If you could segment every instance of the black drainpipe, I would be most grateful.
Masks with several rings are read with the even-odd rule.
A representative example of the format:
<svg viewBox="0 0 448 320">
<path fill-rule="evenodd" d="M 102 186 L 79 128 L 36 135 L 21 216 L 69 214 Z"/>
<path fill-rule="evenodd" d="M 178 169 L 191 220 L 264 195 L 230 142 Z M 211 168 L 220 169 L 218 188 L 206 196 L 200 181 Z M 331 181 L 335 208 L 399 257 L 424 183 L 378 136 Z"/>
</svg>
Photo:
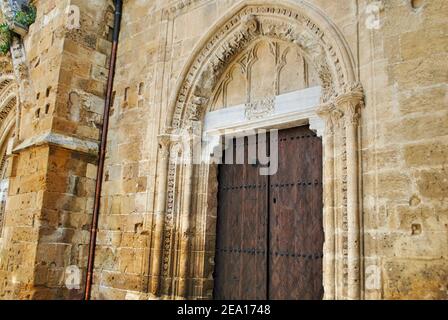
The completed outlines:
<svg viewBox="0 0 448 320">
<path fill-rule="evenodd" d="M 109 71 L 107 83 L 107 87 L 102 129 L 100 146 L 99 147 L 99 154 L 94 203 L 94 207 L 91 225 L 87 273 L 84 298 L 86 300 L 90 300 L 91 290 L 93 278 L 95 251 L 98 226 L 98 219 L 99 215 L 102 186 L 106 149 L 109 119 L 110 111 L 112 100 L 115 71 L 120 29 L 122 12 L 122 0 L 115 0 L 115 10 L 114 27 L 113 40 L 110 58 Z"/>
</svg>

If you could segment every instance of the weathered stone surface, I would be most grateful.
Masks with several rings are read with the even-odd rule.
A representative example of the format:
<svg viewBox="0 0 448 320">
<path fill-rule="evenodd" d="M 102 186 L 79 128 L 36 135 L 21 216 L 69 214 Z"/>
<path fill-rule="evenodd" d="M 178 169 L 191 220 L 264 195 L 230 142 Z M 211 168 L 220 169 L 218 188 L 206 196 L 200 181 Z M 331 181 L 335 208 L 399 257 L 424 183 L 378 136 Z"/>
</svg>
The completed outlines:
<svg viewBox="0 0 448 320">
<path fill-rule="evenodd" d="M 191 213 L 182 206 L 186 183 L 184 171 L 174 179 L 168 176 L 164 163 L 163 139 L 158 138 L 172 122 L 176 100 L 194 102 L 181 110 L 191 112 L 191 105 L 205 98 L 204 112 L 260 100 L 297 90 L 347 79 L 347 73 L 328 80 L 325 69 L 344 73 L 343 58 L 333 51 L 319 57 L 319 45 L 305 33 L 293 41 L 285 41 L 280 35 L 259 37 L 259 32 L 282 32 L 274 28 L 260 28 L 266 21 L 258 21 L 254 36 L 248 33 L 234 41 L 224 41 L 218 30 L 218 20 L 237 16 L 235 5 L 247 2 L 212 0 L 182 1 L 125 1 L 104 172 L 92 294 L 93 299 L 141 299 L 178 298 L 180 261 L 187 261 L 187 298 L 212 298 L 218 186 L 216 178 L 217 167 L 194 169 L 191 195 Z M 286 8 L 294 7 L 317 27 L 309 34 L 318 34 L 332 49 L 341 44 L 325 21 L 332 21 L 347 44 L 354 66 L 352 72 L 363 87 L 365 106 L 359 110 L 359 139 L 350 139 L 346 126 L 352 123 L 335 120 L 334 140 L 324 137 L 325 144 L 334 141 L 334 155 L 324 158 L 325 170 L 333 168 L 335 176 L 326 177 L 324 184 L 332 187 L 324 196 L 325 203 L 333 201 L 337 225 L 325 234 L 336 234 L 340 245 L 346 245 L 337 258 L 341 266 L 346 263 L 347 241 L 347 211 L 358 205 L 362 220 L 364 270 L 366 274 L 363 294 L 366 299 L 447 299 L 448 202 L 448 111 L 448 30 L 446 22 L 448 2 L 444 0 L 422 0 L 418 6 L 402 0 L 382 1 L 379 16 L 369 16 L 366 2 L 307 0 L 325 16 L 319 20 L 299 3 L 289 2 Z M 113 19 L 112 1 L 52 1 L 36 0 L 37 20 L 23 39 L 23 63 L 13 65 L 11 56 L 0 57 L 0 156 L 7 155 L 0 167 L 8 184 L 1 192 L 0 219 L 0 299 L 79 299 L 83 293 L 97 170 L 97 155 L 102 123 L 111 46 L 110 35 Z M 348 184 L 353 183 L 348 159 L 358 141 L 360 150 L 356 176 L 359 180 L 359 200 L 347 207 Z M 65 12 L 69 4 L 77 4 L 81 13 L 81 29 L 67 30 Z M 68 290 L 65 285 L 66 269 L 74 265 L 81 270 L 80 290 Z M 187 69 L 201 77 L 201 67 L 210 67 L 203 78 L 195 79 L 183 74 Z M 284 1 L 259 1 L 262 8 L 282 5 Z M 217 60 L 211 63 L 201 55 L 192 56 L 203 49 Z M 368 28 L 370 18 L 379 19 L 379 29 Z M 286 28 L 292 24 L 288 17 L 277 18 Z M 343 109 L 345 120 L 353 106 L 348 102 Z M 346 287 L 344 275 L 338 275 L 338 287 Z M 194 83 L 198 85 L 182 96 L 177 94 Z M 187 251 L 181 249 L 182 239 L 191 240 Z M 181 114 L 202 121 L 203 114 Z M 173 215 L 172 230 L 165 219 L 168 213 Z M 377 272 L 381 276 L 378 283 L 369 277 Z M 348 298 L 348 292 L 340 292 L 333 297 Z M 219 42 L 206 47 L 208 41 Z M 325 251 L 325 257 L 336 253 Z"/>
<path fill-rule="evenodd" d="M 447 292 L 446 281 L 448 267 L 446 259 L 433 260 L 407 259 L 397 259 L 395 260 L 388 260 L 384 263 L 385 277 L 385 293 L 384 298 L 389 299 L 446 299 L 446 290 Z"/>
</svg>

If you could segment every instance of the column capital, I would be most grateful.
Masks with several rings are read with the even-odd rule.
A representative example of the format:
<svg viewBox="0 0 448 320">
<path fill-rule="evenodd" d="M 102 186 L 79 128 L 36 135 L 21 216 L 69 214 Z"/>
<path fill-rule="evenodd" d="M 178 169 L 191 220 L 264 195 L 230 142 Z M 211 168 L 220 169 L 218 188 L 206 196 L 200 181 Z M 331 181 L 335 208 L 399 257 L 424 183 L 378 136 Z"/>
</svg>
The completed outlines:
<svg viewBox="0 0 448 320">
<path fill-rule="evenodd" d="M 159 145 L 159 150 L 163 159 L 167 159 L 169 156 L 170 152 L 170 148 L 172 140 L 171 134 L 164 133 L 157 136 L 157 137 Z"/>
<path fill-rule="evenodd" d="M 364 106 L 364 92 L 361 83 L 352 83 L 354 84 L 347 85 L 343 87 L 340 93 L 336 95 L 333 102 L 337 109 L 341 111 L 345 117 L 346 124 L 358 125 L 361 114 L 360 112 L 362 107 Z"/>
<path fill-rule="evenodd" d="M 335 104 L 331 102 L 327 102 L 317 107 L 316 114 L 325 121 L 325 134 L 330 135 L 334 133 L 334 127 L 339 125 L 339 120 L 342 116 L 343 115 L 341 111 L 340 110 L 336 108 Z"/>
<path fill-rule="evenodd" d="M 157 136 L 158 141 L 159 145 L 163 148 L 167 148 L 168 149 L 171 143 L 172 139 L 171 135 L 169 134 L 161 134 Z"/>
</svg>

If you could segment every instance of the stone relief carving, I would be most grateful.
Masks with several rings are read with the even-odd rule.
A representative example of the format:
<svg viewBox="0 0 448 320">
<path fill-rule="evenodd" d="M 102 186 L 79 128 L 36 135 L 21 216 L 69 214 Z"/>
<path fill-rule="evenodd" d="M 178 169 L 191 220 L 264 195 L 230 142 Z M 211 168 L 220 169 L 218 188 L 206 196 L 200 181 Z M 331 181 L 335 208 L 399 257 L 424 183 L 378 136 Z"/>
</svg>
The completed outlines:
<svg viewBox="0 0 448 320">
<path fill-rule="evenodd" d="M 188 118 L 189 121 L 198 121 L 200 118 L 201 112 L 204 105 L 208 102 L 208 98 L 197 96 L 193 96 L 192 100 L 189 112 L 190 112 Z"/>
<path fill-rule="evenodd" d="M 16 76 L 18 81 L 26 81 L 28 78 L 28 67 L 26 63 L 25 50 L 22 42 L 19 38 L 15 37 L 14 36 L 13 41 L 13 42 L 11 47 L 13 64 Z"/>
<path fill-rule="evenodd" d="M 173 218 L 175 211 L 175 201 L 176 179 L 176 173 L 178 165 L 178 158 L 181 151 L 181 147 L 180 144 L 173 144 L 169 150 L 170 150 L 167 185 L 168 189 L 167 196 L 167 205 L 164 224 L 163 247 L 163 260 L 162 274 L 165 279 L 169 276 L 169 265 L 171 253 L 170 247 L 171 249 L 172 232 L 174 225 Z M 165 286 L 164 291 L 168 290 Z"/>
<path fill-rule="evenodd" d="M 245 104 L 245 116 L 247 120 L 251 120 L 263 118 L 274 113 L 275 109 L 275 97 L 269 97 L 267 98 Z"/>
<path fill-rule="evenodd" d="M 208 107 L 208 111 L 214 111 L 220 108 L 225 108 L 250 102 L 269 95 L 273 95 L 277 96 L 281 94 L 310 87 L 317 85 L 315 77 L 317 74 L 314 68 L 308 64 L 302 53 L 298 46 L 282 40 L 266 38 L 256 38 L 226 69 L 220 80 L 218 81 L 212 94 L 213 99 Z M 267 92 L 259 88 L 261 84 L 254 71 L 261 72 L 260 68 L 276 69 L 266 73 L 263 79 L 271 82 L 272 86 Z M 271 86 L 267 82 L 264 86 Z"/>
<path fill-rule="evenodd" d="M 10 114 L 16 110 L 18 104 L 17 89 L 17 85 L 13 79 L 14 75 L 10 73 L 7 73 L 1 77 L 6 79 L 2 81 L 0 85 L 0 128 L 6 119 Z"/>
<path fill-rule="evenodd" d="M 3 121 L 4 121 L 9 114 L 12 109 L 16 107 L 17 103 L 17 99 L 14 88 L 9 88 L 5 93 L 0 100 L 0 108 L 1 106 L 0 113 L 0 126 L 2 122 Z"/>
<path fill-rule="evenodd" d="M 301 14 L 288 9 L 281 9 L 275 5 L 263 7 L 249 6 L 243 9 L 219 30 L 204 47 L 191 67 L 178 94 L 171 126 L 176 127 L 181 125 L 185 99 L 192 94 L 202 96 L 210 96 L 217 82 L 221 77 L 224 70 L 231 60 L 246 47 L 252 41 L 259 36 L 270 37 L 276 39 L 281 39 L 296 44 L 303 49 L 304 54 L 316 69 L 320 77 L 323 89 L 322 102 L 328 101 L 335 93 L 337 87 L 345 85 L 345 76 L 338 56 L 324 33 L 312 21 Z M 328 66 L 331 61 L 332 67 Z"/>
<path fill-rule="evenodd" d="M 331 223 L 327 228 L 331 227 L 340 230 L 338 233 L 326 233 L 326 246 L 335 249 L 335 258 L 326 261 L 327 281 L 326 294 L 327 299 L 343 298 L 356 299 L 361 298 L 361 284 L 360 265 L 362 255 L 360 245 L 360 236 L 361 232 L 358 193 L 359 183 L 357 170 L 359 165 L 358 144 L 358 138 L 357 134 L 364 96 L 362 88 L 359 84 L 354 83 L 345 87 L 327 103 L 323 104 L 315 112 L 326 121 L 324 140 L 326 159 L 324 163 L 324 170 L 327 177 L 332 176 L 330 185 L 333 186 L 324 188 L 324 195 L 326 202 L 324 209 L 324 214 Z"/>
</svg>

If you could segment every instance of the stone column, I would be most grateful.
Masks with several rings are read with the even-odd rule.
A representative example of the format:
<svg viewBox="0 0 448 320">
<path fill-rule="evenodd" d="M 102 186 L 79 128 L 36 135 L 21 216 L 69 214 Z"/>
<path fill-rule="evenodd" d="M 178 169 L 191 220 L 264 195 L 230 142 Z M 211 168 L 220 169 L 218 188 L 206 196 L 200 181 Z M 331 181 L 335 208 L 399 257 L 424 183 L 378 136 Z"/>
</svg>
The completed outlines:
<svg viewBox="0 0 448 320">
<path fill-rule="evenodd" d="M 190 227 L 190 223 L 191 215 L 190 217 L 191 207 L 192 193 L 193 163 L 185 163 L 185 169 L 184 192 L 182 202 L 181 222 L 180 231 L 180 257 L 179 280 L 179 286 L 178 293 L 179 297 L 183 298 L 187 298 L 187 290 L 188 282 L 187 284 L 188 274 L 188 265 L 190 253 L 190 240 L 191 234 Z"/>
<path fill-rule="evenodd" d="M 154 218 L 153 249 L 151 265 L 151 273 L 152 277 L 150 293 L 157 297 L 159 290 L 161 266 L 162 262 L 164 218 L 166 213 L 166 200 L 167 182 L 169 158 L 170 142 L 170 135 L 161 135 L 159 138 L 159 153 L 160 157 L 159 161 L 159 165 L 157 169 L 157 188 L 156 209 L 154 213 L 155 217 Z"/>
<path fill-rule="evenodd" d="M 189 273 L 188 266 L 190 262 L 190 251 L 192 233 L 190 229 L 192 216 L 191 214 L 192 198 L 194 166 L 200 161 L 202 149 L 202 127 L 199 121 L 199 113 L 196 112 L 190 115 L 190 123 L 186 129 L 186 136 L 182 136 L 184 149 L 183 155 L 184 164 L 182 206 L 181 205 L 179 233 L 180 241 L 180 251 L 179 282 L 178 291 L 177 295 L 181 298 L 188 298 L 188 283 Z"/>
<path fill-rule="evenodd" d="M 336 274 L 335 263 L 335 254 L 336 250 L 335 241 L 335 216 L 334 207 L 335 203 L 334 196 L 334 190 L 335 186 L 334 182 L 335 176 L 334 163 L 334 118 L 336 115 L 335 107 L 331 104 L 325 104 L 318 107 L 317 112 L 318 116 L 324 120 L 325 124 L 323 139 L 323 200 L 324 208 L 323 212 L 324 234 L 325 236 L 324 247 L 323 272 L 324 300 L 333 300 L 336 298 L 335 291 L 335 278 Z"/>
<path fill-rule="evenodd" d="M 344 117 L 346 138 L 346 151 L 347 157 L 346 161 L 347 175 L 347 240 L 348 244 L 347 253 L 348 275 L 347 292 L 348 299 L 355 299 L 357 300 L 361 298 L 361 278 L 360 274 L 361 270 L 361 244 L 360 231 L 361 233 L 359 206 L 359 179 L 358 175 L 359 165 L 359 154 L 358 135 L 360 112 L 363 97 L 362 92 L 349 92 L 338 97 L 335 101 L 336 107 L 344 113 Z"/>
</svg>

